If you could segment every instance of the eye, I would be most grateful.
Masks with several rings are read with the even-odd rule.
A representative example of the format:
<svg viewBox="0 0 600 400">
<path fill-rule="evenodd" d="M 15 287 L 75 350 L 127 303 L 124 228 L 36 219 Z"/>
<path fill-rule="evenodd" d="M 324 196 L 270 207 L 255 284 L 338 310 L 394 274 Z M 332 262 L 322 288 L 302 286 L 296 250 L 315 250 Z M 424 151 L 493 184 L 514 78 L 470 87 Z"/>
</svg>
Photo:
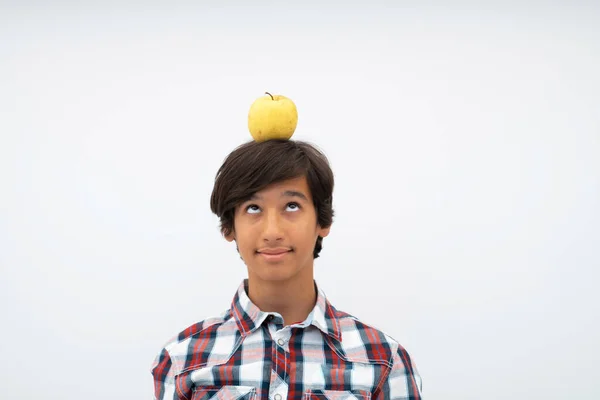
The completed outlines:
<svg viewBox="0 0 600 400">
<path fill-rule="evenodd" d="M 299 204 L 295 202 L 291 202 L 290 204 L 289 202 L 285 210 L 295 212 L 299 210 L 300 209 L 300 205 Z"/>
<path fill-rule="evenodd" d="M 246 212 L 250 214 L 255 214 L 259 212 L 260 212 L 260 208 L 256 205 L 255 204 L 251 204 L 246 207 Z"/>
</svg>

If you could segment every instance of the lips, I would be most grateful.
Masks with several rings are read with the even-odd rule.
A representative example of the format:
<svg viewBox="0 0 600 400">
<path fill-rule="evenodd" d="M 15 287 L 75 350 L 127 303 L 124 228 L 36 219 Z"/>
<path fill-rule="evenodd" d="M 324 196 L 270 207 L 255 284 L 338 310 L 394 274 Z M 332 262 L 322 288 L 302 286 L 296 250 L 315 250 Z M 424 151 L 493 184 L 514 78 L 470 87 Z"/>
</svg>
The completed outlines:
<svg viewBox="0 0 600 400">
<path fill-rule="evenodd" d="M 287 257 L 293 250 L 289 248 L 264 248 L 257 251 L 259 257 L 260 257 L 265 261 L 269 263 L 279 263 L 284 261 Z"/>
<path fill-rule="evenodd" d="M 267 248 L 263 249 L 259 249 L 257 252 L 261 254 L 268 255 L 278 255 L 286 253 L 291 251 L 291 249 L 289 248 Z"/>
</svg>

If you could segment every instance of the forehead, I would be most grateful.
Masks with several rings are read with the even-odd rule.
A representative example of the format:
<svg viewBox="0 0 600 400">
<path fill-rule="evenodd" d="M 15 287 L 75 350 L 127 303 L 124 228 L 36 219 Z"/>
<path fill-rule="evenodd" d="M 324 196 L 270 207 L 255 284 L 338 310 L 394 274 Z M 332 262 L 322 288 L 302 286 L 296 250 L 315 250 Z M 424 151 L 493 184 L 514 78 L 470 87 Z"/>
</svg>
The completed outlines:
<svg viewBox="0 0 600 400">
<path fill-rule="evenodd" d="M 277 195 L 284 192 L 289 191 L 294 191 L 302 193 L 309 199 L 311 194 L 309 185 L 307 180 L 305 176 L 294 178 L 274 183 L 253 194 L 259 196 L 265 196 L 270 194 Z"/>
</svg>

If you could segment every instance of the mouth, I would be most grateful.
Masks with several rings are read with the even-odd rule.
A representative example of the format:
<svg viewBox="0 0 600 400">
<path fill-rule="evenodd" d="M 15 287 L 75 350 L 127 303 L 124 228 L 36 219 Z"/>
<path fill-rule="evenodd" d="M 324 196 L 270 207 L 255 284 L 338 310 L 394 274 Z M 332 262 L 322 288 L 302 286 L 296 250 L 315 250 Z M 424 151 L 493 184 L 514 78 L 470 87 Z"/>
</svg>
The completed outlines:
<svg viewBox="0 0 600 400">
<path fill-rule="evenodd" d="M 261 250 L 257 251 L 258 255 L 265 259 L 267 261 L 279 261 L 285 258 L 289 253 L 293 252 L 293 250 L 291 249 L 263 249 L 265 250 Z"/>
</svg>

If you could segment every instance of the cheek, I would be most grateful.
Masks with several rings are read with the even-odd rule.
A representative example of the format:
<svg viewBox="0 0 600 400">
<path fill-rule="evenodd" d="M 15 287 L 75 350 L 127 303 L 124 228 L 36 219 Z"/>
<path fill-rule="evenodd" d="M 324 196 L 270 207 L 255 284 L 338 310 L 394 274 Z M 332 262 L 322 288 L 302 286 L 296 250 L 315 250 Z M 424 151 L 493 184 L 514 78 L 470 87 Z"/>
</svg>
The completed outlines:
<svg viewBox="0 0 600 400">
<path fill-rule="evenodd" d="M 244 247 L 248 245 L 248 240 L 249 236 L 247 232 L 243 231 L 238 231 L 236 237 L 237 242 L 240 247 Z"/>
<path fill-rule="evenodd" d="M 312 246 L 318 235 L 317 227 L 309 223 L 305 223 L 300 226 L 297 226 L 294 230 L 294 232 L 291 239 L 295 241 L 299 245 L 303 244 L 305 246 Z"/>
<path fill-rule="evenodd" d="M 252 251 L 255 249 L 257 242 L 257 238 L 259 234 L 254 230 L 246 228 L 239 230 L 236 234 L 236 241 L 240 251 Z"/>
</svg>

